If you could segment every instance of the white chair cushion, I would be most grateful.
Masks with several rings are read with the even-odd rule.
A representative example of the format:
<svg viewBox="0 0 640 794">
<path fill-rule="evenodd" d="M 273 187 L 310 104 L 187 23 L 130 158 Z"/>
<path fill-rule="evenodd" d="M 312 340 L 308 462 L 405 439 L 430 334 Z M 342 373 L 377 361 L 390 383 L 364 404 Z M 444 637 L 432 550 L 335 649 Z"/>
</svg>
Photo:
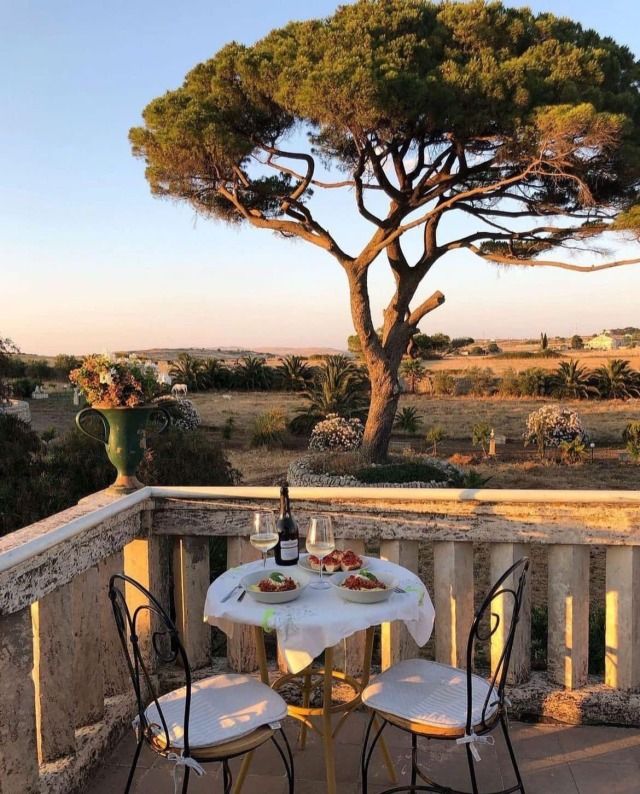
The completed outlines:
<svg viewBox="0 0 640 794">
<path fill-rule="evenodd" d="M 281 696 L 264 684 L 249 676 L 231 674 L 215 676 L 193 683 L 189 723 L 189 745 L 191 749 L 215 746 L 244 736 L 263 726 L 280 721 L 287 715 L 287 705 Z M 184 749 L 184 731 L 183 727 L 186 691 L 185 687 L 173 691 L 158 699 L 168 728 L 171 748 Z M 153 703 L 144 711 L 148 724 L 160 727 L 153 729 L 160 741 L 164 742 L 165 736 L 157 706 Z"/>
<path fill-rule="evenodd" d="M 413 659 L 400 662 L 378 676 L 363 692 L 362 700 L 369 707 L 410 721 L 451 731 L 464 731 L 466 725 L 467 705 L 466 672 L 446 665 L 419 659 Z M 490 689 L 490 683 L 474 674 L 472 681 L 472 725 L 480 724 L 485 699 Z M 487 721 L 497 710 L 497 692 L 495 698 L 491 698 L 485 714 Z"/>
</svg>

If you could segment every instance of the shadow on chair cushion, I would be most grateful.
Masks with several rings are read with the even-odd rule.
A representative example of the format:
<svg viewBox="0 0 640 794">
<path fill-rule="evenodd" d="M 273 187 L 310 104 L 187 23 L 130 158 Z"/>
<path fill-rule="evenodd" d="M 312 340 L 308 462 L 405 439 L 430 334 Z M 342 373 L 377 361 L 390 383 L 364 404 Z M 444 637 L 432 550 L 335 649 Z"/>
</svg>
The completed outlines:
<svg viewBox="0 0 640 794">
<path fill-rule="evenodd" d="M 260 727 L 283 720 L 287 713 L 287 706 L 284 700 L 269 687 L 246 675 L 231 674 L 215 676 L 193 683 L 189 724 L 188 742 L 191 750 L 223 744 L 251 733 Z M 160 707 L 168 728 L 171 749 L 178 750 L 184 749 L 184 718 L 186 689 L 182 687 L 159 698 Z M 164 744 L 165 738 L 162 722 L 156 704 L 152 703 L 145 711 L 146 719 L 155 732 L 158 739 Z"/>
<path fill-rule="evenodd" d="M 400 662 L 375 678 L 363 693 L 362 700 L 368 707 L 426 727 L 434 727 L 434 733 L 464 735 L 467 715 L 467 679 L 465 671 L 445 665 L 420 659 L 413 659 Z M 474 675 L 472 679 L 472 726 L 481 723 L 484 704 L 492 686 L 484 678 Z M 498 707 L 496 691 L 494 704 L 490 698 L 485 715 L 486 722 L 490 722 Z"/>
</svg>

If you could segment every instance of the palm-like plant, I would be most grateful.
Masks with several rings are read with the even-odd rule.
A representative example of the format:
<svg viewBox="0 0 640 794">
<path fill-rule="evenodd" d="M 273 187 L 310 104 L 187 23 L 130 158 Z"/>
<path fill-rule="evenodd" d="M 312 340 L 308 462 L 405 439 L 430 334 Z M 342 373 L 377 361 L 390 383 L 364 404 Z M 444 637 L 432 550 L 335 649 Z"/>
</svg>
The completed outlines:
<svg viewBox="0 0 640 794">
<path fill-rule="evenodd" d="M 238 387 L 244 389 L 251 391 L 270 388 L 272 378 L 272 371 L 266 365 L 264 359 L 257 356 L 248 355 L 242 358 L 240 362 L 235 369 L 234 374 L 234 379 Z"/>
<path fill-rule="evenodd" d="M 590 383 L 590 374 L 585 367 L 581 366 L 578 361 L 573 359 L 568 362 L 561 362 L 558 367 L 552 378 L 553 390 L 558 398 L 584 399 L 598 394 L 598 389 Z"/>
<path fill-rule="evenodd" d="M 597 368 L 595 372 L 595 378 L 601 398 L 624 399 L 640 396 L 640 373 L 632 369 L 628 361 L 620 359 L 612 359 L 605 364 Z"/>
<path fill-rule="evenodd" d="M 302 391 L 306 388 L 313 378 L 313 369 L 306 363 L 302 357 L 294 355 L 288 355 L 283 358 L 281 365 L 278 368 L 278 375 L 284 389 L 291 391 Z"/>
<path fill-rule="evenodd" d="M 425 372 L 425 369 L 420 360 L 410 358 L 403 361 L 400 368 L 401 375 L 407 380 L 410 393 L 414 393 L 416 385 L 424 376 Z"/>
<path fill-rule="evenodd" d="M 400 430 L 411 435 L 415 434 L 422 423 L 422 418 L 418 413 L 416 408 L 411 406 L 403 408 L 396 413 L 394 425 Z"/>
<path fill-rule="evenodd" d="M 335 413 L 347 418 L 354 417 L 360 418 L 365 414 L 368 401 L 369 384 L 364 371 L 345 356 L 337 355 L 327 358 L 324 365 L 318 369 L 312 381 L 304 391 L 304 395 L 309 403 L 307 413 L 323 417 L 331 413 Z"/>
<path fill-rule="evenodd" d="M 169 372 L 170 376 L 178 382 L 186 384 L 190 391 L 196 391 L 203 387 L 203 379 L 204 363 L 202 359 L 199 359 L 187 353 L 181 353 L 175 362 L 172 362 Z"/>
<path fill-rule="evenodd" d="M 229 370 L 220 359 L 214 358 L 208 358 L 203 362 L 202 377 L 203 385 L 208 389 L 220 389 L 227 388 L 230 384 L 230 374 Z"/>
</svg>

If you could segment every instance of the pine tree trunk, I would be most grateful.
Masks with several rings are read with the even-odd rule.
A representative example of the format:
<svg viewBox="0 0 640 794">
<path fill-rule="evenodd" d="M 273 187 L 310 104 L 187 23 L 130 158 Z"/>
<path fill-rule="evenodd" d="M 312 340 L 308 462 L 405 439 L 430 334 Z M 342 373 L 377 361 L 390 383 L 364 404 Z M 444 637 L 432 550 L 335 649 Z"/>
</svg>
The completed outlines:
<svg viewBox="0 0 640 794">
<path fill-rule="evenodd" d="M 383 361 L 369 367 L 371 383 L 371 398 L 369 411 L 364 433 L 363 446 L 365 454 L 372 462 L 379 463 L 386 461 L 400 394 L 397 376 L 397 367 L 395 372 Z"/>
</svg>

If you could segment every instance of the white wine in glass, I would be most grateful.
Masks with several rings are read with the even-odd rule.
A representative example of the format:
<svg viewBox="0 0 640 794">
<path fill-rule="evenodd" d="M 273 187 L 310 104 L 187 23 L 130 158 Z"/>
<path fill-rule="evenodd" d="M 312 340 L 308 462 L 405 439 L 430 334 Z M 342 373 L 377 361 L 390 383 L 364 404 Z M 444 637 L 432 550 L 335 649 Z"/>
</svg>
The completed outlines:
<svg viewBox="0 0 640 794">
<path fill-rule="evenodd" d="M 306 548 L 309 553 L 318 557 L 321 564 L 319 581 L 309 586 L 319 589 L 326 589 L 330 585 L 324 581 L 323 576 L 324 567 L 323 562 L 323 558 L 335 550 L 335 542 L 331 518 L 330 516 L 317 516 L 311 518 L 310 525 L 306 539 Z"/>
<path fill-rule="evenodd" d="M 269 550 L 275 547 L 278 541 L 278 536 L 276 530 L 275 516 L 272 511 L 254 512 L 253 521 L 253 532 L 249 537 L 251 545 L 262 553 L 263 561 L 263 567 L 266 567 L 266 562 Z"/>
</svg>

